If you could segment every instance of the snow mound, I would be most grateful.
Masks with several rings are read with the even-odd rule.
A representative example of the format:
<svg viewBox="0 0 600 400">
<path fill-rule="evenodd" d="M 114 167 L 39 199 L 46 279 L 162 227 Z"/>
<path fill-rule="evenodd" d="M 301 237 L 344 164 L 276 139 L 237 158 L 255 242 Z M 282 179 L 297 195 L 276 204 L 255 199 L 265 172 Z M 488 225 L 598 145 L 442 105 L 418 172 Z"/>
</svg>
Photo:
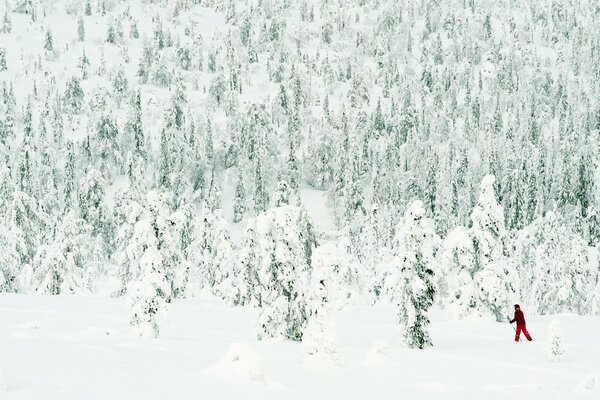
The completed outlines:
<svg viewBox="0 0 600 400">
<path fill-rule="evenodd" d="M 220 376 L 229 379 L 233 379 L 239 381 L 250 381 L 274 388 L 278 388 L 282 386 L 269 379 L 266 373 L 261 356 L 250 347 L 242 343 L 234 343 L 216 364 L 204 370 L 207 373 Z"/>
<path fill-rule="evenodd" d="M 37 321 L 27 321 L 29 322 L 25 322 L 18 325 L 17 326 L 18 329 L 29 330 L 36 330 L 40 329 L 41 325 L 41 323 Z"/>
<path fill-rule="evenodd" d="M 376 340 L 371 347 L 365 358 L 364 363 L 366 365 L 378 365 L 382 364 L 385 358 L 388 354 L 390 350 L 390 345 L 387 341 L 383 340 Z"/>
<path fill-rule="evenodd" d="M 304 366 L 309 369 L 314 371 L 321 372 L 334 372 L 340 368 L 340 361 L 337 355 L 338 354 L 334 354 L 319 352 L 313 354 L 307 355 L 304 360 Z"/>
<path fill-rule="evenodd" d="M 578 392 L 587 393 L 596 393 L 600 394 L 600 372 L 594 372 L 596 373 L 589 374 L 582 379 L 580 383 L 578 388 Z"/>
</svg>

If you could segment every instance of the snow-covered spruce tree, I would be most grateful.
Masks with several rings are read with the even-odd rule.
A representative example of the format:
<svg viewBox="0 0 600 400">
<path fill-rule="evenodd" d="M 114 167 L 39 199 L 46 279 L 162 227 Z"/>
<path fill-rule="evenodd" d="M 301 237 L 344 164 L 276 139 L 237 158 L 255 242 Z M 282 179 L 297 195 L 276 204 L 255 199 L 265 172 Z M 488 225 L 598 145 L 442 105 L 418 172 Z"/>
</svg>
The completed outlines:
<svg viewBox="0 0 600 400">
<path fill-rule="evenodd" d="M 348 248 L 350 244 L 347 238 L 341 237 L 337 243 L 326 243 L 315 248 L 312 254 L 312 263 L 313 269 L 320 269 L 321 273 L 327 275 L 328 282 L 327 301 L 332 309 L 340 309 L 354 301 L 361 289 L 360 274 L 359 270 L 361 265 L 358 259 L 348 252 Z"/>
<path fill-rule="evenodd" d="M 230 238 L 227 222 L 223 210 L 219 208 L 212 210 L 206 204 L 203 209 L 202 220 L 198 237 L 192 245 L 190 272 L 190 285 L 188 292 L 195 294 L 204 289 L 220 297 L 233 304 L 238 304 L 242 295 L 243 287 L 236 287 L 237 279 L 239 273 L 235 262 L 233 245 Z"/>
<path fill-rule="evenodd" d="M 422 349 L 433 345 L 428 330 L 429 321 L 428 310 L 433 305 L 436 293 L 434 268 L 436 239 L 432 221 L 425 216 L 425 211 L 420 201 L 414 201 L 406 211 L 403 220 L 397 230 L 392 258 L 388 261 L 395 266 L 395 270 L 387 276 L 384 285 L 384 292 L 397 306 L 398 317 L 405 343 L 408 347 Z"/>
<path fill-rule="evenodd" d="M 507 233 L 504 224 L 504 215 L 502 206 L 498 205 L 494 192 L 494 176 L 488 175 L 482 179 L 479 199 L 471 215 L 472 223 L 470 234 L 475 252 L 476 271 L 473 276 L 478 289 L 478 299 L 500 323 L 509 315 L 515 296 L 519 293 L 518 279 L 514 266 L 508 261 L 506 246 Z"/>
<path fill-rule="evenodd" d="M 236 223 L 240 222 L 244 217 L 246 210 L 246 197 L 245 188 L 243 180 L 243 173 L 239 172 L 235 187 L 235 195 L 233 208 L 233 221 Z"/>
<path fill-rule="evenodd" d="M 66 109 L 70 111 L 73 114 L 79 114 L 82 110 L 84 95 L 83 89 L 81 87 L 80 81 L 78 77 L 74 76 L 67 81 L 65 90 L 63 98 L 63 103 Z"/>
<path fill-rule="evenodd" d="M 440 266 L 445 265 L 447 270 L 447 297 L 445 300 L 445 304 L 457 318 L 461 319 L 469 317 L 476 317 L 487 315 L 487 308 L 484 308 L 479 300 L 479 293 L 473 276 L 477 269 L 475 249 L 470 235 L 468 229 L 460 226 L 451 230 L 442 245 L 443 249 L 440 253 Z"/>
<path fill-rule="evenodd" d="M 116 228 L 116 245 L 115 252 L 112 258 L 113 262 L 120 267 L 118 271 L 118 275 L 121 281 L 121 286 L 116 294 L 121 295 L 126 293 L 129 281 L 132 279 L 132 272 L 138 270 L 131 265 L 139 260 L 135 257 L 139 255 L 135 251 L 132 255 L 128 250 L 130 242 L 135 233 L 135 226 L 144 216 L 144 208 L 135 192 L 127 189 L 122 189 L 115 194 L 113 210 L 113 218 Z"/>
<path fill-rule="evenodd" d="M 56 57 L 56 51 L 54 45 L 54 41 L 52 32 L 49 28 L 45 31 L 44 38 L 44 48 L 47 59 L 52 60 Z"/>
<path fill-rule="evenodd" d="M 139 260 L 142 277 L 132 288 L 130 300 L 131 304 L 131 313 L 130 324 L 137 335 L 144 337 L 154 338 L 158 337 L 159 331 L 158 321 L 160 314 L 167 311 L 167 304 L 166 299 L 170 297 L 171 286 L 166 277 L 166 272 L 164 269 L 164 261 L 162 256 L 156 247 L 148 247 L 144 252 Z"/>
<path fill-rule="evenodd" d="M 332 267 L 332 263 L 322 263 L 319 265 L 313 265 L 313 270 L 308 288 L 307 301 L 307 307 L 309 311 L 308 322 L 303 337 L 303 346 L 305 350 L 306 358 L 306 363 L 314 367 L 327 369 L 339 365 L 340 361 L 338 351 L 334 323 L 331 314 L 331 298 L 336 296 L 336 291 L 339 286 L 339 278 Z"/>
<path fill-rule="evenodd" d="M 106 42 L 112 44 L 116 44 L 117 40 L 116 28 L 115 27 L 115 21 L 111 18 L 108 23 L 106 38 Z"/>
<path fill-rule="evenodd" d="M 118 141 L 119 133 L 117 121 L 111 111 L 104 111 L 96 123 L 96 135 L 94 139 L 97 160 L 96 162 L 99 170 L 105 179 L 112 183 L 112 178 L 118 173 L 125 172 L 119 168 L 122 166 L 122 156 Z"/>
<path fill-rule="evenodd" d="M 25 192 L 15 191 L 12 197 L 12 201 L 10 205 L 7 224 L 11 242 L 16 246 L 16 250 L 20 262 L 18 267 L 19 271 L 17 275 L 21 289 L 28 289 L 31 283 L 31 276 L 33 272 L 32 266 L 37 249 L 43 243 L 50 231 L 51 222 L 47 215 L 40 209 L 38 204 L 33 197 L 28 196 Z"/>
<path fill-rule="evenodd" d="M 289 205 L 290 199 L 290 188 L 288 184 L 285 180 L 279 181 L 273 200 L 275 207 L 280 207 L 285 205 Z"/>
<path fill-rule="evenodd" d="M 548 314 L 564 312 L 570 312 L 585 314 L 591 311 L 590 300 L 593 296 L 598 274 L 590 264 L 589 250 L 585 240 L 570 229 L 565 220 L 553 212 L 549 212 L 542 218 L 538 218 L 531 224 L 516 234 L 512 242 L 513 250 L 511 256 L 515 264 L 522 266 L 519 275 L 524 288 L 523 297 L 541 314 Z"/>
<path fill-rule="evenodd" d="M 12 20 L 9 13 L 9 7 L 5 7 L 2 23 L 2 33 L 6 34 L 10 34 L 12 31 Z"/>
<path fill-rule="evenodd" d="M 136 220 L 126 251 L 126 257 L 121 256 L 120 259 L 125 263 L 121 265 L 121 278 L 126 287 L 121 291 L 132 293 L 127 286 L 134 286 L 144 279 L 149 271 L 145 266 L 142 261 L 146 252 L 151 251 L 150 258 L 153 272 L 162 274 L 167 286 L 161 283 L 161 292 L 165 301 L 170 302 L 173 298 L 181 295 L 183 288 L 178 285 L 186 280 L 179 276 L 184 273 L 182 269 L 182 252 L 172 216 L 172 194 L 168 192 L 150 191 L 147 195 L 142 216 L 136 216 L 136 205 L 132 204 L 133 208 L 130 217 Z M 154 265 L 157 259 L 160 259 L 161 266 Z M 121 231 L 123 235 L 128 235 L 128 231 Z M 152 278 L 153 283 L 156 278 Z"/>
<path fill-rule="evenodd" d="M 15 241 L 15 239 L 8 230 L 1 230 L 0 235 L 0 293 L 8 293 L 17 292 L 20 290 L 19 283 L 19 276 L 21 260 L 17 251 L 18 245 Z"/>
<path fill-rule="evenodd" d="M 118 105 L 120 105 L 122 101 L 127 97 L 128 91 L 128 81 L 124 69 L 121 64 L 117 69 L 114 75 L 112 80 L 112 84 L 113 92 L 117 101 Z"/>
<path fill-rule="evenodd" d="M 77 36 L 79 41 L 82 42 L 85 40 L 85 26 L 83 16 L 80 15 L 77 20 Z"/>
<path fill-rule="evenodd" d="M 38 248 L 33 264 L 34 275 L 33 278 L 33 285 L 36 292 L 43 294 L 47 294 L 56 295 L 68 293 L 74 293 L 78 285 L 75 281 L 75 269 L 74 262 L 72 257 L 65 258 L 59 244 L 54 243 L 50 245 L 43 245 Z"/>
<path fill-rule="evenodd" d="M 0 220 L 7 228 L 0 231 L 0 292 L 17 292 L 19 289 L 19 273 L 21 269 L 21 256 L 18 250 L 23 249 L 25 244 L 18 242 L 19 236 L 14 235 L 12 222 L 11 207 L 13 195 L 15 188 L 10 173 L 10 169 L 3 167 L 0 171 Z"/>
<path fill-rule="evenodd" d="M 7 69 L 6 50 L 6 48 L 2 47 L 1 47 L 0 48 L 0 72 L 8 70 Z"/>
<path fill-rule="evenodd" d="M 264 174 L 262 168 L 262 162 L 259 154 L 256 158 L 254 166 L 254 211 L 258 214 L 266 210 L 269 202 L 268 195 L 266 189 L 266 184 Z"/>
<path fill-rule="evenodd" d="M 92 233 L 99 241 L 105 249 L 108 249 L 112 239 L 113 225 L 108 212 L 105 202 L 105 188 L 106 184 L 104 179 L 99 171 L 95 169 L 90 169 L 86 175 L 80 180 L 78 194 L 78 202 L 79 210 L 84 221 L 92 227 Z"/>
<path fill-rule="evenodd" d="M 361 269 L 361 276 L 356 278 L 362 280 L 365 285 L 365 289 L 369 296 L 369 300 L 374 303 L 377 301 L 381 293 L 388 271 L 386 271 L 382 262 L 384 255 L 387 251 L 380 222 L 379 207 L 377 204 L 372 204 L 370 210 L 368 217 L 364 221 L 362 232 L 357 238 L 358 246 L 353 246 L 355 252 L 363 265 Z"/>
<path fill-rule="evenodd" d="M 315 240 L 312 224 L 305 210 L 299 207 L 285 206 L 271 209 L 258 215 L 255 220 L 248 223 L 254 228 L 246 234 L 254 235 L 256 241 L 246 239 L 246 245 L 254 246 L 253 250 L 242 249 L 242 254 L 251 255 L 243 265 L 246 283 L 249 289 L 248 298 L 256 300 L 263 308 L 259 317 L 257 333 L 259 339 L 273 337 L 301 341 L 307 320 L 306 292 L 311 272 L 311 258 Z"/>
<path fill-rule="evenodd" d="M 560 324 L 560 320 L 554 319 L 556 320 L 551 321 L 549 328 L 548 340 L 546 344 L 547 356 L 550 361 L 559 361 L 564 357 L 565 353 L 564 346 L 561 339 Z"/>
<path fill-rule="evenodd" d="M 147 156 L 147 146 L 142 121 L 142 110 L 141 91 L 139 87 L 134 93 L 131 106 L 131 109 L 129 113 L 127 125 L 127 131 L 130 136 L 131 143 L 129 143 L 133 148 L 132 152 L 135 157 L 145 161 Z"/>
<path fill-rule="evenodd" d="M 32 289 L 39 293 L 56 295 L 58 294 L 73 293 L 82 288 L 92 289 L 95 283 L 91 279 L 98 279 L 101 271 L 96 266 L 104 261 L 103 256 L 96 255 L 95 241 L 91 234 L 91 226 L 78 216 L 74 210 L 65 215 L 57 228 L 53 240 L 47 244 L 42 245 L 38 247 L 33 262 L 33 274 L 31 282 Z"/>
<path fill-rule="evenodd" d="M 239 256 L 240 273 L 243 278 L 244 286 L 240 289 L 243 289 L 239 302 L 235 305 L 249 305 L 261 308 L 263 307 L 263 301 L 262 297 L 264 290 L 259 278 L 258 273 L 260 269 L 260 251 L 256 228 L 256 220 L 253 218 L 247 222 L 242 245 L 238 252 Z"/>
<path fill-rule="evenodd" d="M 73 265 L 72 278 L 67 279 L 75 283 L 75 289 L 84 289 L 92 291 L 94 289 L 98 279 L 102 277 L 106 272 L 104 269 L 106 257 L 102 250 L 97 240 L 95 240 L 92 234 L 93 228 L 82 219 L 75 209 L 63 216 L 62 220 L 56 232 L 54 241 L 62 253 L 65 260 L 72 260 Z"/>
</svg>

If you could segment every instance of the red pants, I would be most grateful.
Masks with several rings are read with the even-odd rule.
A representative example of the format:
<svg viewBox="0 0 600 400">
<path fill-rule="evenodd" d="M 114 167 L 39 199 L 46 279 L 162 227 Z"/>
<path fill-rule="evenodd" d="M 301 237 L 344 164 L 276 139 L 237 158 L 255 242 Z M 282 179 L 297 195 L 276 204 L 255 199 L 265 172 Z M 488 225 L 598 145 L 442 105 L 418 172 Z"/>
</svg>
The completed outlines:
<svg viewBox="0 0 600 400">
<path fill-rule="evenodd" d="M 528 341 L 531 341 L 532 339 L 526 328 L 526 324 L 523 324 L 519 325 L 518 323 L 516 330 L 516 332 L 515 341 L 518 342 L 522 331 Z"/>
</svg>

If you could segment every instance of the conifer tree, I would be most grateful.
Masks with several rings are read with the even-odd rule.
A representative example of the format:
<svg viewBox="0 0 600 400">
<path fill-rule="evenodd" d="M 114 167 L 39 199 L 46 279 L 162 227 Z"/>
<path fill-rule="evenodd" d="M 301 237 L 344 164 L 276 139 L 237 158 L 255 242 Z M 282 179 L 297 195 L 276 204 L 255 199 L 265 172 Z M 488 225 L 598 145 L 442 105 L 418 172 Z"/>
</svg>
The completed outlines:
<svg viewBox="0 0 600 400">
<path fill-rule="evenodd" d="M 3 19 L 2 24 L 2 33 L 6 34 L 10 34 L 12 31 L 12 21 L 11 17 L 9 13 L 9 8 L 5 7 Z"/>
<path fill-rule="evenodd" d="M 131 310 L 130 324 L 136 333 L 140 336 L 152 338 L 158 338 L 159 330 L 158 317 L 167 310 L 167 304 L 165 298 L 170 289 L 163 268 L 163 261 L 161 255 L 154 247 L 150 247 L 145 251 L 140 260 L 140 268 L 143 272 L 143 277 L 135 287 L 130 298 Z"/>
<path fill-rule="evenodd" d="M 117 35 L 115 26 L 115 22 L 112 18 L 108 23 L 106 38 L 106 42 L 110 44 L 116 44 L 117 39 Z"/>
<path fill-rule="evenodd" d="M 128 87 L 128 81 L 125 74 L 122 64 L 118 68 L 116 73 L 113 78 L 112 83 L 113 92 L 119 106 L 121 102 L 127 95 Z"/>
<path fill-rule="evenodd" d="M 505 316 L 509 314 L 511 301 L 514 295 L 518 293 L 517 280 L 513 267 L 508 261 L 505 241 L 507 235 L 504 223 L 504 215 L 503 208 L 497 203 L 494 191 L 494 176 L 488 175 L 482 181 L 479 199 L 471 215 L 472 221 L 471 235 L 476 253 L 475 260 L 477 268 L 474 278 L 479 289 L 480 300 L 495 317 L 498 322 L 504 321 Z"/>
<path fill-rule="evenodd" d="M 72 114 L 76 114 L 80 113 L 83 105 L 84 93 L 80 84 L 80 80 L 74 76 L 67 81 L 64 95 L 63 100 L 64 105 Z"/>
<path fill-rule="evenodd" d="M 320 268 L 314 268 L 308 290 L 308 308 L 310 314 L 303 339 L 303 345 L 305 349 L 306 358 L 306 362 L 320 368 L 328 369 L 339 365 L 340 361 L 335 334 L 335 328 L 331 314 L 333 292 L 336 288 L 336 277 L 330 265 L 326 263 L 320 265 Z"/>
<path fill-rule="evenodd" d="M 435 235 L 432 221 L 427 218 L 421 201 L 415 201 L 410 205 L 405 214 L 402 224 L 397 230 L 396 243 L 394 253 L 396 254 L 392 262 L 396 265 L 397 271 L 387 279 L 386 286 L 398 284 L 397 291 L 392 297 L 397 305 L 398 317 L 405 343 L 408 347 L 422 349 L 433 345 L 428 329 L 429 319 L 427 314 L 429 309 L 433 304 L 437 290 L 435 286 L 434 277 L 435 248 L 434 247 Z"/>
<path fill-rule="evenodd" d="M 290 190 L 289 186 L 285 180 L 281 180 L 278 184 L 274 197 L 274 206 L 278 207 L 286 205 L 289 205 Z"/>
<path fill-rule="evenodd" d="M 315 241 L 312 225 L 305 210 L 297 207 L 286 206 L 272 209 L 257 216 L 255 221 L 258 231 L 255 255 L 256 264 L 247 260 L 244 267 L 247 275 L 246 281 L 249 285 L 249 298 L 257 300 L 264 307 L 258 319 L 257 335 L 259 339 L 274 337 L 281 337 L 301 342 L 308 317 L 306 294 L 311 272 L 311 259 Z M 248 268 L 258 268 L 253 270 Z"/>
<path fill-rule="evenodd" d="M 78 36 L 78 40 L 82 42 L 85 40 L 85 29 L 84 20 L 82 16 L 80 16 L 77 21 L 78 25 L 77 32 Z"/>
<path fill-rule="evenodd" d="M 258 214 L 265 211 L 267 208 L 268 203 L 268 199 L 266 191 L 266 185 L 263 174 L 262 167 L 262 162 L 260 157 L 256 157 L 254 165 L 254 211 Z"/>
<path fill-rule="evenodd" d="M 129 131 L 132 136 L 133 154 L 140 159 L 145 160 L 147 156 L 146 141 L 143 128 L 142 121 L 141 89 L 139 87 L 135 92 L 133 97 L 131 110 L 129 116 L 128 124 L 127 124 Z"/>
<path fill-rule="evenodd" d="M 238 173 L 238 178 L 236 182 L 235 189 L 234 208 L 233 212 L 234 214 L 233 221 L 236 223 L 240 222 L 244 217 L 246 210 L 246 196 L 245 189 L 242 172 Z"/>
<path fill-rule="evenodd" d="M 44 41 L 44 46 L 43 46 L 45 50 L 47 55 L 51 55 L 55 52 L 54 46 L 54 42 L 53 35 L 51 30 L 47 29 L 45 32 Z"/>
<path fill-rule="evenodd" d="M 0 72 L 5 71 L 7 70 L 6 51 L 7 50 L 3 47 L 0 47 Z"/>
</svg>

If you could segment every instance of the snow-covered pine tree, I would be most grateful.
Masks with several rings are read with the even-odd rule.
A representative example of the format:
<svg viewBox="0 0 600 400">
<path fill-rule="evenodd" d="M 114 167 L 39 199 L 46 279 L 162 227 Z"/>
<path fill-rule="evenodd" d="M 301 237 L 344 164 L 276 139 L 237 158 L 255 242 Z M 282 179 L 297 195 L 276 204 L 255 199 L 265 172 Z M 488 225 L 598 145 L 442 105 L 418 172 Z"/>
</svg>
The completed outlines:
<svg viewBox="0 0 600 400">
<path fill-rule="evenodd" d="M 192 244 L 192 257 L 190 269 L 190 285 L 189 292 L 195 294 L 204 289 L 220 297 L 233 304 L 239 304 L 243 295 L 244 287 L 236 287 L 240 273 L 235 262 L 234 248 L 231 241 L 227 222 L 223 210 L 219 208 L 212 210 L 206 204 L 203 209 L 202 223 L 198 237 Z"/>
<path fill-rule="evenodd" d="M 8 215 L 8 231 L 11 238 L 11 243 L 16 244 L 16 251 L 20 260 L 18 277 L 20 282 L 19 284 L 22 289 L 29 288 L 31 281 L 32 267 L 35 255 L 39 246 L 42 245 L 50 230 L 51 224 L 50 220 L 43 210 L 40 209 L 36 200 L 32 197 L 21 191 L 15 191 L 13 193 Z"/>
<path fill-rule="evenodd" d="M 327 301 L 333 310 L 343 308 L 344 306 L 353 302 L 362 288 L 360 278 L 361 262 L 348 251 L 350 244 L 347 238 L 341 236 L 336 243 L 325 243 L 315 248 L 312 254 L 312 263 L 313 269 L 319 269 L 321 275 L 327 276 Z"/>
<path fill-rule="evenodd" d="M 545 216 L 536 220 L 516 235 L 512 242 L 513 249 L 511 256 L 515 264 L 521 266 L 519 274 L 523 287 L 528 289 L 523 291 L 523 295 L 539 314 L 548 314 L 564 312 L 571 312 L 585 314 L 591 311 L 589 300 L 593 295 L 597 280 L 597 273 L 590 264 L 590 256 L 588 247 L 585 240 L 568 227 L 567 222 L 553 212 L 548 212 Z"/>
<path fill-rule="evenodd" d="M 61 243 L 54 243 L 50 245 L 43 245 L 38 248 L 33 263 L 33 288 L 38 293 L 56 295 L 68 293 L 74 293 L 78 285 L 75 280 L 75 267 L 73 257 L 64 257 L 61 247 Z"/>
<path fill-rule="evenodd" d="M 237 305 L 248 305 L 263 308 L 263 298 L 264 288 L 258 274 L 260 269 L 260 262 L 261 262 L 259 245 L 256 228 L 256 221 L 253 217 L 247 223 L 243 238 L 243 243 L 239 251 L 239 256 L 240 272 L 244 282 L 244 289 Z"/>
<path fill-rule="evenodd" d="M 134 235 L 139 235 L 140 231 L 136 231 L 136 226 L 140 220 L 144 217 L 144 208 L 140 203 L 134 192 L 127 190 L 121 190 L 115 194 L 113 213 L 113 218 L 116 226 L 118 227 L 116 231 L 116 246 L 115 253 L 112 259 L 119 266 L 118 275 L 122 284 L 117 294 L 121 295 L 126 294 L 130 280 L 139 278 L 139 271 L 135 263 L 139 261 L 140 256 L 138 247 L 129 248 L 130 244 Z"/>
<path fill-rule="evenodd" d="M 472 223 L 470 233 L 475 251 L 475 262 L 478 270 L 473 275 L 479 292 L 478 299 L 499 322 L 503 322 L 509 314 L 515 297 L 519 294 L 518 279 L 514 267 L 507 258 L 506 242 L 507 234 L 504 223 L 504 215 L 502 206 L 498 205 L 494 191 L 494 176 L 488 175 L 482 179 L 479 199 L 471 215 Z"/>
<path fill-rule="evenodd" d="M 44 47 L 46 55 L 47 58 L 51 60 L 56 56 L 55 52 L 53 35 L 51 30 L 47 29 L 45 32 L 44 39 Z"/>
<path fill-rule="evenodd" d="M 285 205 L 289 205 L 290 199 L 290 188 L 286 180 L 279 181 L 273 200 L 275 207 L 280 207 Z"/>
<path fill-rule="evenodd" d="M 329 369 L 340 364 L 337 342 L 335 335 L 335 328 L 331 312 L 331 297 L 336 295 L 335 293 L 338 288 L 338 277 L 332 267 L 331 263 L 322 263 L 317 266 L 313 266 L 313 270 L 308 289 L 307 300 L 307 307 L 309 311 L 308 322 L 303 337 L 303 346 L 305 350 L 306 358 L 306 362 L 310 365 L 319 368 Z"/>
<path fill-rule="evenodd" d="M 450 231 L 443 244 L 443 251 L 440 252 L 440 260 L 439 265 L 447 265 L 447 289 L 448 295 L 446 299 L 448 307 L 455 316 L 461 319 L 469 317 L 487 315 L 487 308 L 483 307 L 479 299 L 479 292 L 474 279 L 474 274 L 477 270 L 476 257 L 475 249 L 469 232 L 466 228 L 459 226 Z"/>
<path fill-rule="evenodd" d="M 19 275 L 21 268 L 22 259 L 18 250 L 24 248 L 24 243 L 17 242 L 18 238 L 13 232 L 11 228 L 12 224 L 11 207 L 12 199 L 15 188 L 10 174 L 10 170 L 4 166 L 0 171 L 0 220 L 8 229 L 0 230 L 0 292 L 15 292 L 19 291 Z"/>
<path fill-rule="evenodd" d="M 78 204 L 81 216 L 92 228 L 92 233 L 94 237 L 98 239 L 104 249 L 103 251 L 106 255 L 109 249 L 109 245 L 112 241 L 113 225 L 105 203 L 105 190 L 106 184 L 104 179 L 99 171 L 95 169 L 90 169 L 86 175 L 80 180 L 78 194 Z"/>
<path fill-rule="evenodd" d="M 254 211 L 258 214 L 267 210 L 269 201 L 268 196 L 266 190 L 266 186 L 265 179 L 262 166 L 262 162 L 259 154 L 256 158 L 254 165 Z"/>
<path fill-rule="evenodd" d="M 414 201 L 406 211 L 402 223 L 397 230 L 391 263 L 395 266 L 396 270 L 388 276 L 384 285 L 386 292 L 390 294 L 390 298 L 397 306 L 398 317 L 405 343 L 408 347 L 422 349 L 433 345 L 428 330 L 429 321 L 428 310 L 433 305 L 436 293 L 435 280 L 435 254 L 436 240 L 432 221 L 426 217 L 423 205 L 420 201 Z"/>
<path fill-rule="evenodd" d="M 12 20 L 9 13 L 9 6 L 5 7 L 2 23 L 2 33 L 6 34 L 10 34 L 12 31 Z"/>
<path fill-rule="evenodd" d="M 130 324 L 137 335 L 144 337 L 154 338 L 158 337 L 159 331 L 159 317 L 167 311 L 167 303 L 165 299 L 170 297 L 170 285 L 167 280 L 163 257 L 155 247 L 148 247 L 142 255 L 139 261 L 142 274 L 140 281 L 136 283 L 131 291 L 132 294 L 130 298 L 131 306 L 131 313 Z"/>
<path fill-rule="evenodd" d="M 83 104 L 84 94 L 82 87 L 81 89 L 80 79 L 74 76 L 67 81 L 65 91 L 63 98 L 63 102 L 65 107 L 73 114 L 77 114 L 81 112 Z"/>
<path fill-rule="evenodd" d="M 377 301 L 381 293 L 388 272 L 383 268 L 384 264 L 382 261 L 386 250 L 385 242 L 381 231 L 379 209 L 378 204 L 372 204 L 368 217 L 365 221 L 362 233 L 358 238 L 359 245 L 354 250 L 358 255 L 362 265 L 360 279 L 364 281 L 366 290 L 369 296 L 369 300 L 374 303 Z"/>
<path fill-rule="evenodd" d="M 117 69 L 114 75 L 112 80 L 112 84 L 113 92 L 117 101 L 118 105 L 121 105 L 122 100 L 126 98 L 128 93 L 128 81 L 124 69 L 121 64 Z"/>
<path fill-rule="evenodd" d="M 256 259 L 254 263 L 246 262 L 244 274 L 250 275 L 245 279 L 249 284 L 249 298 L 259 298 L 264 308 L 259 317 L 257 334 L 259 339 L 278 337 L 301 342 L 307 321 L 306 292 L 311 272 L 311 258 L 315 240 L 313 228 L 306 211 L 299 207 L 285 206 L 271 209 L 257 216 L 254 224 L 256 231 Z M 259 269 L 250 271 L 251 266 Z"/>
<path fill-rule="evenodd" d="M 235 196 L 233 206 L 233 222 L 237 223 L 241 221 L 244 217 L 246 210 L 246 196 L 243 175 L 240 170 L 238 176 L 235 187 Z"/>
<path fill-rule="evenodd" d="M 96 149 L 97 167 L 105 179 L 112 183 L 113 176 L 123 172 L 122 167 L 122 160 L 123 156 L 118 142 L 119 132 L 116 118 L 109 109 L 101 114 L 96 124 L 96 135 L 94 139 Z"/>
<path fill-rule="evenodd" d="M 81 43 L 82 42 L 85 40 L 85 26 L 83 16 L 79 16 L 78 20 L 77 21 L 77 31 L 78 39 Z"/>
<path fill-rule="evenodd" d="M 0 72 L 8 70 L 7 69 L 6 50 L 6 48 L 4 47 L 0 47 Z"/>
</svg>

